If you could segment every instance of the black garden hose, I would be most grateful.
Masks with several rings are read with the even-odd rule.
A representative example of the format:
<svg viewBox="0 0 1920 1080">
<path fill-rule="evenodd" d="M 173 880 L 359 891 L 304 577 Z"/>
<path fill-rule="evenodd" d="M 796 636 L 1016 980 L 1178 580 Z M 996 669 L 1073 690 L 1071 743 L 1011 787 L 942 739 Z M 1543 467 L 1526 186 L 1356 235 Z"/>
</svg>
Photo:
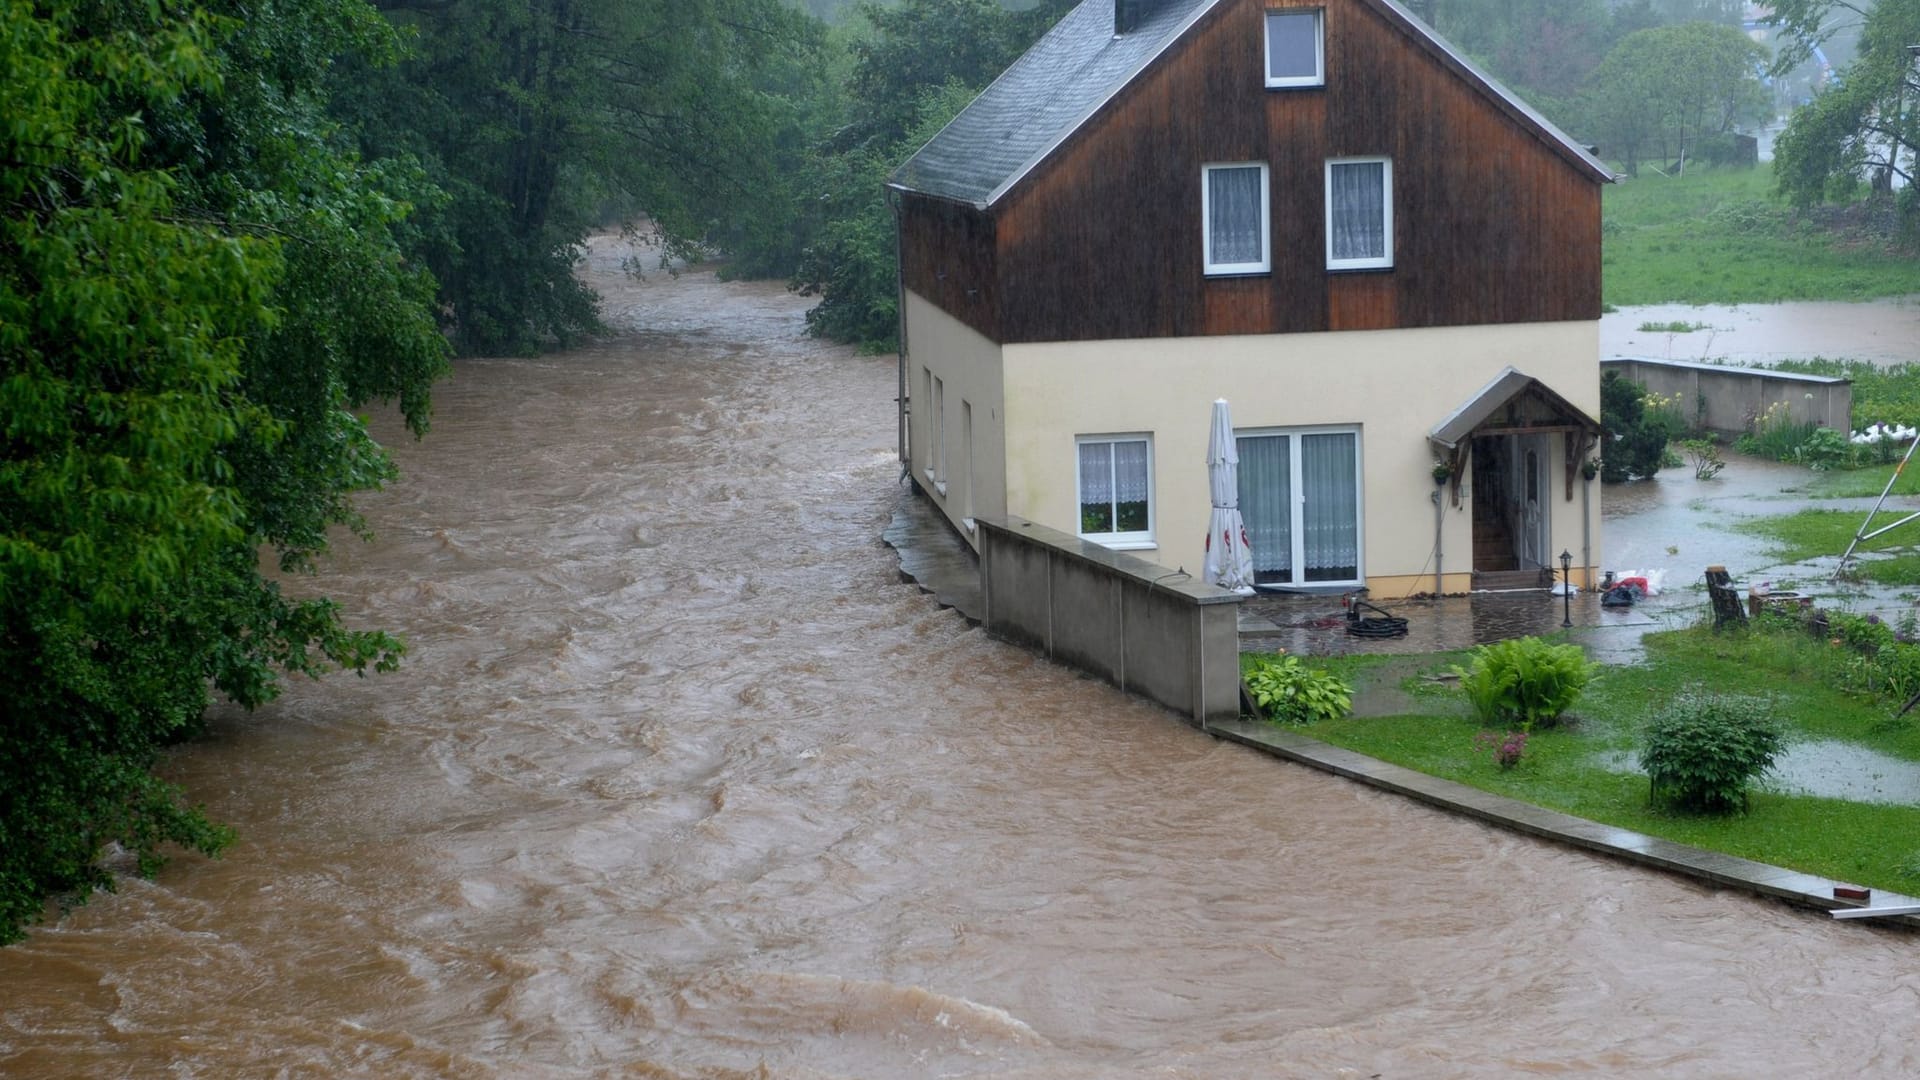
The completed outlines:
<svg viewBox="0 0 1920 1080">
<path fill-rule="evenodd" d="M 1347 633 L 1352 636 L 1374 639 L 1392 638 L 1405 636 L 1408 631 L 1408 619 L 1395 616 L 1355 596 L 1347 603 Z M 1360 612 L 1362 608 L 1374 613 L 1363 617 Z"/>
</svg>

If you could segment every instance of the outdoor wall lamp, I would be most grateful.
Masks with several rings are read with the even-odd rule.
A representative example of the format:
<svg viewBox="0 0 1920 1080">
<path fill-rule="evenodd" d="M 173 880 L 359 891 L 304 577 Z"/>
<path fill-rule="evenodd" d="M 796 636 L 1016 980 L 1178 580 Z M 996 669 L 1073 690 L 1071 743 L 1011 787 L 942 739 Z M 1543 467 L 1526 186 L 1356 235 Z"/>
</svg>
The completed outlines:
<svg viewBox="0 0 1920 1080">
<path fill-rule="evenodd" d="M 1572 558 L 1569 550 L 1564 549 L 1559 559 L 1562 565 L 1563 597 L 1563 628 L 1571 628 L 1570 609 L 1570 599 L 1572 591 L 1570 580 L 1570 566 Z"/>
</svg>

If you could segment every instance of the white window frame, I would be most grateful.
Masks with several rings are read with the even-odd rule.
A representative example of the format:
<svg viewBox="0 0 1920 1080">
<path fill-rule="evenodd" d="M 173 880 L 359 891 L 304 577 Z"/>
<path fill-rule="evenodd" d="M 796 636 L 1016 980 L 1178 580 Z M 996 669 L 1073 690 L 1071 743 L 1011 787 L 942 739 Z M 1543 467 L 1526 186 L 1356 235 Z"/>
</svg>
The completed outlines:
<svg viewBox="0 0 1920 1080">
<path fill-rule="evenodd" d="M 1364 585 L 1366 581 L 1366 449 L 1363 426 L 1353 425 L 1330 425 L 1235 428 L 1234 437 L 1284 437 L 1289 439 L 1289 489 L 1292 496 L 1289 561 L 1294 573 L 1294 580 L 1278 585 L 1284 588 L 1329 588 Z M 1306 581 L 1305 576 L 1305 543 L 1303 507 L 1306 501 L 1303 442 L 1305 437 L 1314 435 L 1352 435 L 1355 441 L 1355 484 L 1356 576 L 1349 580 Z"/>
<path fill-rule="evenodd" d="M 1271 206 L 1268 165 L 1263 162 L 1221 162 L 1204 164 L 1201 171 L 1202 205 L 1201 217 L 1204 271 L 1207 276 L 1240 275 L 1267 273 L 1271 270 Z M 1260 180 L 1259 206 L 1260 210 L 1261 258 L 1258 262 L 1218 263 L 1214 261 L 1211 213 L 1210 174 L 1217 169 L 1235 169 L 1258 168 Z"/>
<path fill-rule="evenodd" d="M 963 444 L 963 462 L 965 486 L 962 497 L 961 522 L 968 533 L 975 532 L 974 490 L 975 486 L 973 413 L 972 402 L 962 398 L 961 432 Z"/>
<path fill-rule="evenodd" d="M 1263 47 L 1263 70 L 1266 76 L 1264 85 L 1269 88 L 1321 87 L 1325 85 L 1325 52 L 1324 9 L 1287 8 L 1266 10 L 1262 25 Z M 1272 75 L 1271 34 L 1270 21 L 1276 16 L 1293 16 L 1308 15 L 1313 16 L 1315 45 L 1315 71 L 1310 75 L 1282 76 L 1276 77 Z"/>
<path fill-rule="evenodd" d="M 1082 538 L 1114 550 L 1141 550 L 1158 548 L 1155 539 L 1157 493 L 1155 479 L 1155 459 L 1152 433 L 1140 432 L 1123 433 L 1076 435 L 1074 446 L 1074 498 L 1072 510 L 1076 533 Z M 1147 448 L 1147 527 L 1144 531 L 1089 533 L 1079 530 L 1082 501 L 1081 446 L 1092 443 L 1114 444 L 1123 442 L 1143 442 Z M 1115 508 L 1115 525 L 1119 513 Z"/>
<path fill-rule="evenodd" d="M 939 494 L 944 497 L 947 493 L 947 454 L 944 409 L 944 381 L 939 375 L 933 375 L 933 419 L 932 430 L 933 444 L 930 455 L 929 476 Z"/>
<path fill-rule="evenodd" d="M 1360 270 L 1393 268 L 1394 262 L 1393 165 L 1391 158 L 1383 156 L 1354 156 L 1327 159 L 1324 180 L 1326 265 L 1328 270 Z M 1334 222 L 1334 187 L 1332 177 L 1337 165 L 1382 164 L 1384 252 L 1380 257 L 1336 259 L 1333 252 Z"/>
</svg>

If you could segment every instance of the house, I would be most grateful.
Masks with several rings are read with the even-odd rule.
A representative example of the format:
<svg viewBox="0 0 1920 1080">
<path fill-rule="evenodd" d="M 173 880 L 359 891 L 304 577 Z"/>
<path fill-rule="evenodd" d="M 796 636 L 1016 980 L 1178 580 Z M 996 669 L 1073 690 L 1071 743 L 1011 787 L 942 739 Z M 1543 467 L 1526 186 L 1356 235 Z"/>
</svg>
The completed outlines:
<svg viewBox="0 0 1920 1080">
<path fill-rule="evenodd" d="M 1240 498 L 1261 584 L 1289 588 L 1370 588 L 1375 598 L 1531 582 L 1569 549 L 1578 582 L 1591 578 L 1599 549 L 1598 485 L 1586 474 L 1597 438 L 1602 164 L 1391 0 L 1085 0 L 892 176 L 901 260 L 903 454 L 918 487 L 966 535 L 976 514 L 1011 514 L 1198 574 L 1211 504 L 1205 468 L 1210 402 L 1230 399 L 1238 444 Z"/>
</svg>

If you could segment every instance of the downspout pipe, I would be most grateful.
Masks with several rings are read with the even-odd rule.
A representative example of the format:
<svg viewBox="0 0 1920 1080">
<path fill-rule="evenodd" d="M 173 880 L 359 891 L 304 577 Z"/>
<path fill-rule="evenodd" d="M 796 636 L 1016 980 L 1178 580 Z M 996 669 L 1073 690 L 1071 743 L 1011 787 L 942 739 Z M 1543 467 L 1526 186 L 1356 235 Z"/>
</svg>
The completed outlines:
<svg viewBox="0 0 1920 1080">
<path fill-rule="evenodd" d="M 895 224 L 896 258 L 897 379 L 896 413 L 897 419 L 898 459 L 907 473 L 911 474 L 910 449 L 908 443 L 908 414 L 909 404 L 907 392 L 908 335 L 906 314 L 907 310 L 903 262 L 904 248 L 901 199 L 898 192 L 890 188 L 885 193 Z"/>
<path fill-rule="evenodd" d="M 1584 465 L 1581 470 L 1582 479 L 1583 535 L 1582 564 L 1585 568 L 1586 588 L 1592 589 L 1594 567 L 1592 557 L 1591 532 L 1592 478 L 1586 475 Z"/>
<path fill-rule="evenodd" d="M 1444 483 L 1436 485 L 1431 497 L 1435 507 L 1436 525 L 1434 553 L 1435 577 L 1434 597 L 1436 601 L 1443 596 L 1443 559 L 1442 540 L 1444 528 Z"/>
</svg>

